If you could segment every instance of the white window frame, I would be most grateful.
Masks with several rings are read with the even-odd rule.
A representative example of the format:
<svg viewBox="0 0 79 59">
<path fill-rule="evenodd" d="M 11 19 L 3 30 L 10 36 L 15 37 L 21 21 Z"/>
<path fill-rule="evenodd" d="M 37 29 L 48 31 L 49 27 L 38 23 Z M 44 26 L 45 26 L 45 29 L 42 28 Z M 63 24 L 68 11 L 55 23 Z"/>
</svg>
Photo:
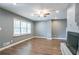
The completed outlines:
<svg viewBox="0 0 79 59">
<path fill-rule="evenodd" d="M 14 24 L 13 28 L 14 26 L 13 31 L 13 35 L 16 36 L 20 36 L 20 24 L 20 20 L 19 20 L 15 18 L 14 21 L 13 26 Z M 17 25 L 16 27 L 17 23 L 19 23 L 18 25 L 19 27 L 19 33 L 17 35 L 16 31 Z"/>
<path fill-rule="evenodd" d="M 13 36 L 21 36 L 21 35 L 27 35 L 27 34 L 31 34 L 31 28 L 32 26 L 31 26 L 31 22 L 28 22 L 23 20 L 21 20 L 14 18 L 14 24 L 13 25 L 14 25 L 14 28 L 13 29 L 14 31 L 13 31 Z M 19 28 L 19 34 L 17 34 L 15 31 L 16 31 L 16 28 L 17 27 L 15 23 L 18 21 L 20 22 L 19 26 L 21 27 Z M 23 31 L 25 31 L 24 33 Z M 26 29 L 24 30 L 24 29 Z M 24 24 L 23 24 L 24 23 Z"/>
</svg>

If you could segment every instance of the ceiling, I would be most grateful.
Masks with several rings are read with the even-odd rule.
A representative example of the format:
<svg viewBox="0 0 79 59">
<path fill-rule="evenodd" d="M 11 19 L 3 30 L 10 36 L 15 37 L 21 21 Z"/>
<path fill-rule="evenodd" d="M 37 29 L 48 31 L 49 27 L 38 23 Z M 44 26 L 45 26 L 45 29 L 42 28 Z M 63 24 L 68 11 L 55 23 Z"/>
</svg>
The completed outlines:
<svg viewBox="0 0 79 59">
<path fill-rule="evenodd" d="M 62 19 L 66 18 L 67 14 L 66 16 L 67 8 L 69 5 L 68 3 L 15 3 L 17 4 L 9 3 L 2 3 L 1 2 L 0 7 L 2 7 L 2 8 L 17 14 L 27 18 L 29 18 L 34 21 L 46 20 L 57 19 Z M 40 10 L 44 9 L 48 9 L 50 11 L 50 15 L 49 15 L 46 17 L 39 17 L 31 14 L 35 13 L 36 8 L 37 9 L 42 9 Z M 56 13 L 55 10 L 59 10 L 59 13 Z"/>
</svg>

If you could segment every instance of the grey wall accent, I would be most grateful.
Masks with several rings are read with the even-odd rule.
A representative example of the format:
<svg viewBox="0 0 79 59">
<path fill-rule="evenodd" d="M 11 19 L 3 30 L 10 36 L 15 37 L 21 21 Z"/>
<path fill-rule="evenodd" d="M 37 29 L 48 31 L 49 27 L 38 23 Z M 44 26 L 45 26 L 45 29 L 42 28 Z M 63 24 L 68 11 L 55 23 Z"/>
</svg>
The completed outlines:
<svg viewBox="0 0 79 59">
<path fill-rule="evenodd" d="M 79 22 L 79 15 L 78 17 L 79 13 L 79 4 L 72 4 L 72 5 L 69 9 L 68 7 L 67 14 L 67 31 L 75 32 L 79 32 L 79 24 L 78 26 Z"/>
<path fill-rule="evenodd" d="M 66 31 L 67 23 L 67 19 L 63 19 L 62 21 L 62 19 L 60 20 L 56 19 L 58 20 L 48 21 L 43 21 L 35 22 L 35 36 L 44 37 L 51 38 L 66 38 Z M 56 37 L 54 37 L 54 36 L 55 36 Z"/>
<path fill-rule="evenodd" d="M 51 21 L 37 21 L 39 22 L 35 22 L 35 36 L 44 37 L 51 38 Z"/>
<path fill-rule="evenodd" d="M 51 24 L 52 28 L 52 38 L 66 38 L 66 31 L 67 23 L 67 19 L 58 19 L 56 20 L 52 20 L 51 22 L 52 26 Z"/>
<path fill-rule="evenodd" d="M 79 31 L 79 3 L 76 3 L 75 12 L 75 21 L 78 28 L 78 33 Z"/>
<path fill-rule="evenodd" d="M 15 42 L 28 38 L 33 36 L 34 32 L 34 25 L 33 21 L 29 21 L 29 19 L 21 17 L 15 14 L 9 12 L 2 9 L 0 9 L 0 26 L 2 29 L 0 32 L 0 47 L 2 47 L 2 44 L 10 41 L 10 40 L 14 40 L 12 41 Z M 22 20 L 28 21 L 31 22 L 32 26 L 32 33 L 28 35 L 19 36 L 17 37 L 13 37 L 13 24 L 14 18 L 16 18 Z"/>
<path fill-rule="evenodd" d="M 73 4 L 69 9 L 68 7 L 67 14 L 67 31 L 77 32 L 77 28 L 78 29 L 75 22 L 75 4 Z"/>
</svg>

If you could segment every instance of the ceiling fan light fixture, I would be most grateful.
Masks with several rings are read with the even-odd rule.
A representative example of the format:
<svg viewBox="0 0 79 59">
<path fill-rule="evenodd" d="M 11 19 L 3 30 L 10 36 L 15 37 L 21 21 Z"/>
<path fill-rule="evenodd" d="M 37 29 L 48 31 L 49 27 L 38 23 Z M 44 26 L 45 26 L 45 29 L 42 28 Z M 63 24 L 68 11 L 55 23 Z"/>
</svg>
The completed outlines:
<svg viewBox="0 0 79 59">
<path fill-rule="evenodd" d="M 46 17 L 48 15 L 50 15 L 50 13 L 48 9 L 44 9 L 42 10 L 34 10 L 36 11 L 35 14 L 36 15 L 41 17 L 45 17 L 44 16 Z"/>
</svg>

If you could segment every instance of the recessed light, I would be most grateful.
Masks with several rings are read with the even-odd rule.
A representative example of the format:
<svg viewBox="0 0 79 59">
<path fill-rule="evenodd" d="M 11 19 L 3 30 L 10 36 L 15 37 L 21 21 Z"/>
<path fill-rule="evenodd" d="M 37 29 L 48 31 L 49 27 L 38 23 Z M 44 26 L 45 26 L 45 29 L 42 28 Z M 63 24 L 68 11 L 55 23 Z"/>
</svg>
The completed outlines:
<svg viewBox="0 0 79 59">
<path fill-rule="evenodd" d="M 59 10 L 54 11 L 57 13 L 59 13 Z"/>
<path fill-rule="evenodd" d="M 31 15 L 32 16 L 34 16 L 33 12 Z"/>
<path fill-rule="evenodd" d="M 16 3 L 13 3 L 13 5 L 16 5 Z"/>
</svg>

